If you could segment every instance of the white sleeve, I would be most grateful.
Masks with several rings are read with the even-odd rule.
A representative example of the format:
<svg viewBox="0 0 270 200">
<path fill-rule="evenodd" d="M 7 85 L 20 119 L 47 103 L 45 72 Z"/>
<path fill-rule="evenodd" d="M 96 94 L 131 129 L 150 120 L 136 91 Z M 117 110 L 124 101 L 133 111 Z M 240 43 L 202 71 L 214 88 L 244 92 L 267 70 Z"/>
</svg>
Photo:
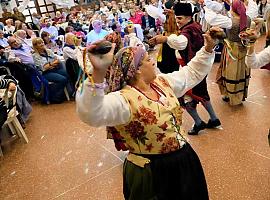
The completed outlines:
<svg viewBox="0 0 270 200">
<path fill-rule="evenodd" d="M 178 50 L 183 50 L 187 47 L 188 41 L 188 40 L 184 35 L 180 35 L 178 36 L 175 34 L 171 34 L 167 39 L 167 44 L 172 48 Z"/>
<path fill-rule="evenodd" d="M 268 46 L 268 47 L 264 49 L 264 50 L 257 54 L 253 53 L 254 54 L 248 55 L 246 56 L 245 60 L 247 67 L 255 69 L 257 69 L 264 66 L 265 65 L 269 63 L 270 63 L 270 46 Z"/>
<path fill-rule="evenodd" d="M 187 65 L 187 66 L 182 67 L 177 71 L 171 73 L 165 74 L 161 74 L 161 77 L 162 76 L 168 80 L 170 84 L 173 89 L 176 96 L 179 97 L 183 96 L 185 93 L 199 83 L 209 72 L 210 71 L 213 64 L 215 55 L 214 51 L 211 53 L 205 51 L 204 47 L 199 51 L 197 52 L 195 57 L 191 59 L 191 60 Z"/>
<path fill-rule="evenodd" d="M 134 26 L 136 29 L 136 34 L 138 38 L 142 41 L 144 40 L 143 30 L 142 29 L 140 24 L 134 24 Z"/>
<path fill-rule="evenodd" d="M 129 106 L 123 96 L 118 92 L 114 92 L 104 95 L 104 89 L 95 89 L 96 95 L 94 96 L 90 86 L 89 80 L 85 80 L 83 88 L 84 86 L 82 93 L 78 89 L 76 96 L 76 106 L 79 117 L 82 121 L 90 125 L 95 127 L 104 126 L 113 126 L 127 123 L 131 117 Z"/>
<path fill-rule="evenodd" d="M 204 7 L 205 11 L 205 19 L 207 23 L 211 26 L 217 26 L 223 28 L 230 29 L 232 26 L 232 22 L 231 18 L 230 18 L 227 16 L 221 15 L 223 14 L 218 14 L 211 10 L 206 7 Z"/>
</svg>

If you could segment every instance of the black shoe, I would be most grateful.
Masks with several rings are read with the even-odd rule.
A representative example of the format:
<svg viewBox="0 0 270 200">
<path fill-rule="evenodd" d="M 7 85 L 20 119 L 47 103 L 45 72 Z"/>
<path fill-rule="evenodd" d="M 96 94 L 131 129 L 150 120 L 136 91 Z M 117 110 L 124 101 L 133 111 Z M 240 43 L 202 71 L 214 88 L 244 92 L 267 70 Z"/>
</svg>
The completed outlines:
<svg viewBox="0 0 270 200">
<path fill-rule="evenodd" d="M 230 101 L 229 97 L 224 96 L 223 98 L 222 96 L 222 100 L 225 102 L 229 102 Z"/>
<path fill-rule="evenodd" d="M 198 135 L 198 132 L 206 128 L 207 124 L 203 121 L 198 126 L 195 124 L 192 129 L 188 131 L 188 134 L 191 135 Z"/>
<path fill-rule="evenodd" d="M 213 120 L 213 122 L 210 118 L 206 126 L 206 128 L 215 128 L 221 125 L 221 123 L 219 119 Z"/>
</svg>

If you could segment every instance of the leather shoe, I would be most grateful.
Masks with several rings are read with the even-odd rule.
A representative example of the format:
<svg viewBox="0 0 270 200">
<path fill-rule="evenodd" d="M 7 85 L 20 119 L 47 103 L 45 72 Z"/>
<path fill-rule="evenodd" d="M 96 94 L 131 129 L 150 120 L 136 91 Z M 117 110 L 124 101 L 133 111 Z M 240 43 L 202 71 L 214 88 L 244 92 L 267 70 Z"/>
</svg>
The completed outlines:
<svg viewBox="0 0 270 200">
<path fill-rule="evenodd" d="M 213 122 L 210 118 L 206 126 L 206 128 L 215 128 L 221 125 L 221 123 L 219 119 L 213 120 Z"/>
<path fill-rule="evenodd" d="M 207 124 L 203 121 L 198 125 L 194 124 L 193 128 L 190 130 L 188 132 L 189 135 L 198 135 L 198 132 L 206 128 Z"/>
</svg>

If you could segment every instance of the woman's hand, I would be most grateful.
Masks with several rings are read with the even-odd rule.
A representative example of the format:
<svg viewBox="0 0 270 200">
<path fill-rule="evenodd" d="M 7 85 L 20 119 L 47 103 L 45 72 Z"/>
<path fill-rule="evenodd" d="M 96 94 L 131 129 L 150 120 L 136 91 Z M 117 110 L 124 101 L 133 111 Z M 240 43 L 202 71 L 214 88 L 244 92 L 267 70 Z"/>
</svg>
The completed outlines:
<svg viewBox="0 0 270 200">
<path fill-rule="evenodd" d="M 106 74 L 106 72 L 109 66 L 112 64 L 114 56 L 115 43 L 113 43 L 112 46 L 111 50 L 106 54 L 99 54 L 95 55 L 91 53 L 88 53 L 89 59 L 93 67 L 93 78 L 96 84 L 97 83 L 102 83 Z M 101 42 L 102 41 L 97 41 L 89 46 L 89 50 L 91 51 L 91 49 L 95 48 L 97 43 Z"/>
<path fill-rule="evenodd" d="M 54 67 L 58 66 L 60 62 L 58 58 L 57 58 L 50 64 Z"/>
<path fill-rule="evenodd" d="M 106 71 L 108 67 L 112 64 L 114 54 L 115 44 L 115 43 L 112 44 L 112 48 L 111 49 L 108 53 L 104 54 L 94 54 L 90 53 L 91 49 L 94 49 L 99 42 L 101 42 L 102 41 L 97 41 L 89 46 L 88 51 L 88 55 L 90 60 L 92 64 L 94 69 L 100 71 Z"/>
</svg>

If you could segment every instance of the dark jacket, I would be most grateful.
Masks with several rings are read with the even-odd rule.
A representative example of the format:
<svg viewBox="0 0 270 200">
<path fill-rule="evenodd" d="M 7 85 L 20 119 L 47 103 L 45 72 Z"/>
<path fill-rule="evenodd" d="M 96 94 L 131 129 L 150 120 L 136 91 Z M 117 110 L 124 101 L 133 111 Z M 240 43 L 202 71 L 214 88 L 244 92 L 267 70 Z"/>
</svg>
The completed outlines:
<svg viewBox="0 0 270 200">
<path fill-rule="evenodd" d="M 149 27 L 146 27 L 146 17 L 144 16 L 143 15 L 141 19 L 142 21 L 142 29 L 151 28 L 152 28 L 156 29 L 155 20 L 155 19 L 148 15 Z"/>
</svg>

